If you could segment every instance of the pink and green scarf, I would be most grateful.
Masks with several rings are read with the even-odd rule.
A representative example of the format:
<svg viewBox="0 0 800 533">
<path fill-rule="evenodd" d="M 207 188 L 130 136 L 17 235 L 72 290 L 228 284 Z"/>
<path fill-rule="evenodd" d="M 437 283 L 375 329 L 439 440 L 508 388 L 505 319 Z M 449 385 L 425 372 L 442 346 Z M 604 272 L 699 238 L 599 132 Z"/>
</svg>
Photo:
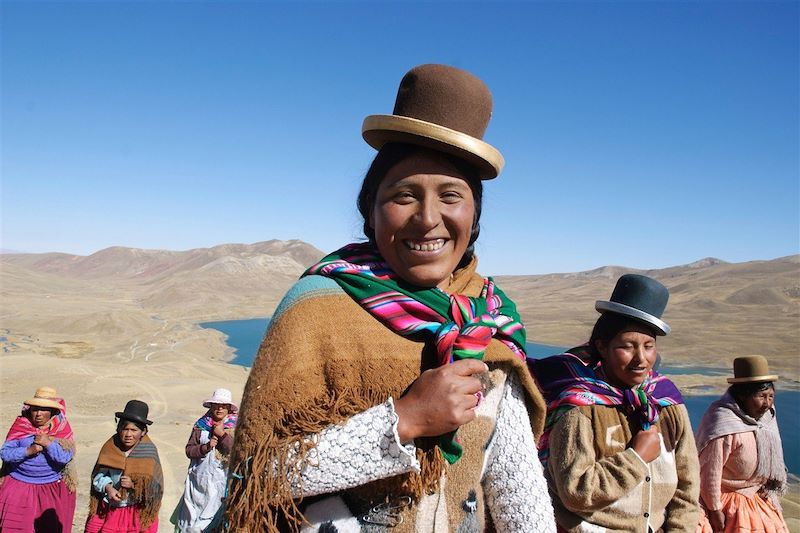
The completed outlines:
<svg viewBox="0 0 800 533">
<path fill-rule="evenodd" d="M 550 433 L 555 424 L 566 412 L 575 407 L 592 405 L 619 406 L 645 430 L 658 421 L 660 408 L 684 403 L 681 394 L 673 382 L 653 370 L 642 384 L 634 388 L 624 389 L 613 386 L 607 382 L 600 364 L 593 364 L 586 344 L 572 349 L 565 353 L 537 360 L 529 359 L 527 364 L 537 383 L 547 404 L 547 411 L 544 432 L 538 443 L 540 461 L 546 466 L 549 455 L 549 439 Z"/>
<path fill-rule="evenodd" d="M 201 430 L 211 432 L 213 429 L 213 420 L 211 410 L 210 408 L 206 413 L 195 422 L 195 426 Z M 223 429 L 228 430 L 234 430 L 239 416 L 235 413 L 229 413 L 223 421 Z"/>
<path fill-rule="evenodd" d="M 526 332 L 514 304 L 493 282 L 491 278 L 486 278 L 479 297 L 449 294 L 437 288 L 423 288 L 408 284 L 393 272 L 374 247 L 366 242 L 348 245 L 322 259 L 319 263 L 309 268 L 304 275 L 321 275 L 335 280 L 341 288 L 367 311 L 393 331 L 403 336 L 432 335 L 435 340 L 439 366 L 463 359 L 482 359 L 486 348 L 492 338 L 497 338 L 521 358 L 525 359 Z M 455 432 L 440 437 L 439 446 L 443 456 L 451 464 L 455 463 L 464 452 Z"/>
</svg>

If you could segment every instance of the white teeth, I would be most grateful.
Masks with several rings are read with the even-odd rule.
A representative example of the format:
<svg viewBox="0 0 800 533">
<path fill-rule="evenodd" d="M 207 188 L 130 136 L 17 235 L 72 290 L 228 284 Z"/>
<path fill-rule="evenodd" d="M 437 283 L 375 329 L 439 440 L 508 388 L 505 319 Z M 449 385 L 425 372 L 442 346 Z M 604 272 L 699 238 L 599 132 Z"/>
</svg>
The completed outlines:
<svg viewBox="0 0 800 533">
<path fill-rule="evenodd" d="M 444 245 L 444 239 L 436 239 L 438 240 L 427 242 L 422 242 L 422 243 L 410 241 L 404 241 L 407 247 L 412 250 L 419 251 L 427 251 L 425 252 L 435 251 L 441 249 Z"/>
</svg>

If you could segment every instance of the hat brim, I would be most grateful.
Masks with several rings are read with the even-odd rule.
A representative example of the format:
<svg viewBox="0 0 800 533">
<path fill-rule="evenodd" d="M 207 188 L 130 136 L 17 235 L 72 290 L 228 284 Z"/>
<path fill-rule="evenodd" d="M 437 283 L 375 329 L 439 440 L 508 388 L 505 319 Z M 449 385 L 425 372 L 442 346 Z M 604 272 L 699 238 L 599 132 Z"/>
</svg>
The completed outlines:
<svg viewBox="0 0 800 533">
<path fill-rule="evenodd" d="M 599 313 L 610 312 L 621 315 L 630 317 L 646 323 L 654 328 L 658 335 L 666 336 L 672 331 L 668 324 L 656 317 L 640 310 L 620 303 L 607 301 L 596 301 L 595 308 Z"/>
<path fill-rule="evenodd" d="M 476 168 L 481 179 L 488 180 L 497 177 L 504 165 L 504 158 L 496 148 L 481 140 L 461 132 L 436 124 L 409 117 L 394 115 L 370 115 L 364 119 L 362 127 L 362 136 L 367 143 L 375 149 L 379 149 L 385 144 L 391 142 L 399 142 L 419 145 L 456 156 L 465 160 Z"/>
<path fill-rule="evenodd" d="M 238 412 L 238 405 L 231 401 L 225 401 L 217 399 L 212 398 L 203 402 L 203 407 L 207 408 L 211 408 L 211 406 L 216 404 L 219 405 L 230 405 L 232 409 L 231 410 L 232 414 Z"/>
<path fill-rule="evenodd" d="M 26 405 L 31 406 L 43 407 L 55 409 L 62 412 L 63 407 L 56 401 L 44 398 L 32 398 L 32 399 L 22 402 Z"/>
<path fill-rule="evenodd" d="M 727 382 L 731 384 L 751 383 L 762 382 L 773 382 L 778 380 L 779 376 L 777 375 L 763 375 L 759 376 L 737 378 L 727 378 Z"/>
<path fill-rule="evenodd" d="M 121 420 L 126 420 L 136 422 L 143 423 L 147 425 L 152 425 L 153 422 L 149 420 L 133 415 L 128 414 L 123 412 L 116 412 L 115 417 Z"/>
</svg>

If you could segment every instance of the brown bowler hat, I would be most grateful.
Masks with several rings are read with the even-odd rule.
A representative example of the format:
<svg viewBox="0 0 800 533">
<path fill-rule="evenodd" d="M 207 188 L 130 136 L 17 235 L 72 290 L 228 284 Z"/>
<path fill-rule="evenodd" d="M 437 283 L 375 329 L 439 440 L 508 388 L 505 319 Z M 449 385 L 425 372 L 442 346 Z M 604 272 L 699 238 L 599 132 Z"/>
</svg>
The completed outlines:
<svg viewBox="0 0 800 533">
<path fill-rule="evenodd" d="M 486 85 L 471 73 L 451 66 L 434 64 L 426 64 L 412 68 L 401 80 L 394 109 L 393 115 L 371 115 L 365 118 L 362 127 L 362 136 L 369 145 L 377 149 L 390 142 L 401 142 L 422 146 L 460 157 L 477 168 L 481 180 L 494 179 L 504 167 L 504 159 L 498 150 L 482 140 L 492 114 L 492 96 Z"/>
<path fill-rule="evenodd" d="M 734 373 L 734 378 L 727 378 L 728 383 L 734 384 L 756 382 L 770 382 L 778 380 L 778 375 L 770 374 L 768 361 L 764 356 L 758 355 L 752 355 L 750 356 L 738 357 L 734 359 L 733 365 Z"/>
</svg>

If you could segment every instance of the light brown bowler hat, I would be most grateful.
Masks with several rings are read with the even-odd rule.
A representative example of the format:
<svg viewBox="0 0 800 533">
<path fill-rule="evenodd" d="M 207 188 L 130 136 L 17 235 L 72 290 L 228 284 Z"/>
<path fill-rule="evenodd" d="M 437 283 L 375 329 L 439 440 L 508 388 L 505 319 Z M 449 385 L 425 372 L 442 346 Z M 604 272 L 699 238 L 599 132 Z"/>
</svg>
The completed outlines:
<svg viewBox="0 0 800 533">
<path fill-rule="evenodd" d="M 56 409 L 60 411 L 63 409 L 62 405 L 57 401 L 60 399 L 55 388 L 49 387 L 40 387 L 35 393 L 33 398 L 23 402 L 25 405 L 50 408 Z"/>
<path fill-rule="evenodd" d="M 764 356 L 758 355 L 752 355 L 750 356 L 738 357 L 734 359 L 733 365 L 734 373 L 734 377 L 727 379 L 728 383 L 735 384 L 757 382 L 769 382 L 778 380 L 778 375 L 770 374 L 768 361 Z"/>
<path fill-rule="evenodd" d="M 377 149 L 390 142 L 400 142 L 418 145 L 453 155 L 466 161 L 476 168 L 481 179 L 494 179 L 504 167 L 504 158 L 497 149 L 482 140 L 492 114 L 492 96 L 486 85 L 471 73 L 451 66 L 434 64 L 424 64 L 411 69 L 400 82 L 393 115 L 371 115 L 365 118 L 362 127 L 362 136 L 369 145 Z"/>
</svg>

